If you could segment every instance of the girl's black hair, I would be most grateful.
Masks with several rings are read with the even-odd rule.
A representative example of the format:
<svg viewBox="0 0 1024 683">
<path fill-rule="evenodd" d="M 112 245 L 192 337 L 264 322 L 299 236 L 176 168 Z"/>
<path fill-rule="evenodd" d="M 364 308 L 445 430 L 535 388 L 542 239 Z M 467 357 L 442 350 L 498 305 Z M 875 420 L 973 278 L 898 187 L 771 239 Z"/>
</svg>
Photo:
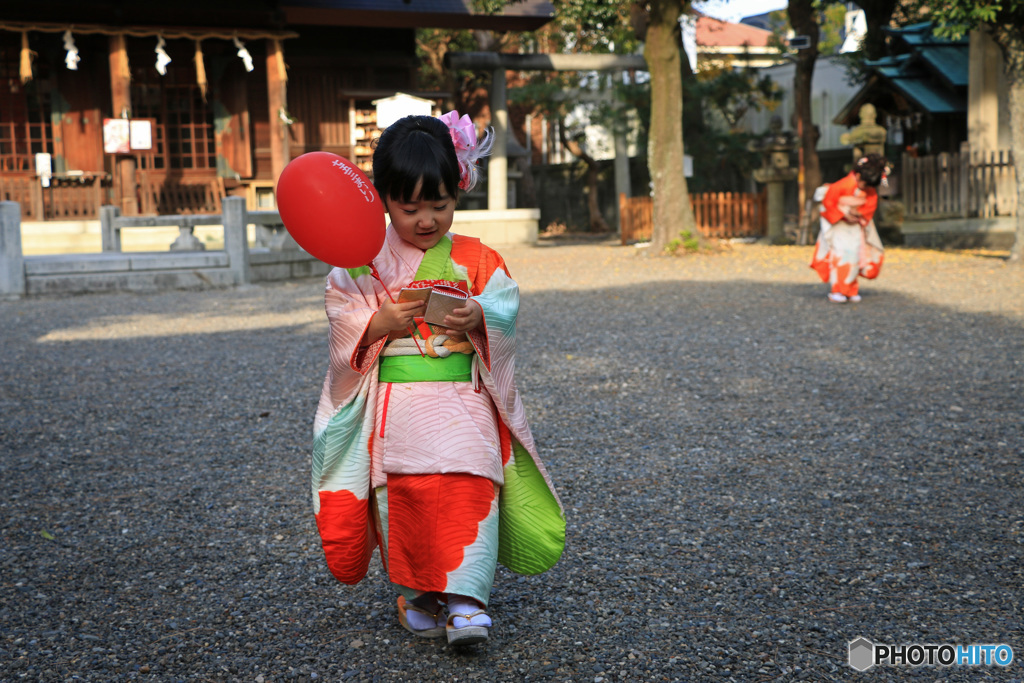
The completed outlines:
<svg viewBox="0 0 1024 683">
<path fill-rule="evenodd" d="M 441 186 L 453 200 L 457 200 L 459 191 L 460 170 L 453 142 L 447 125 L 437 118 L 422 115 L 405 117 L 393 123 L 384 130 L 376 142 L 373 158 L 373 183 L 379 194 L 385 202 L 392 198 L 404 202 L 411 201 L 417 185 L 422 178 L 421 198 L 430 201 L 441 200 Z"/>
<path fill-rule="evenodd" d="M 858 160 L 854 166 L 854 173 L 870 187 L 878 187 L 881 181 L 887 165 L 886 159 L 882 156 L 876 153 L 871 153 Z"/>
</svg>

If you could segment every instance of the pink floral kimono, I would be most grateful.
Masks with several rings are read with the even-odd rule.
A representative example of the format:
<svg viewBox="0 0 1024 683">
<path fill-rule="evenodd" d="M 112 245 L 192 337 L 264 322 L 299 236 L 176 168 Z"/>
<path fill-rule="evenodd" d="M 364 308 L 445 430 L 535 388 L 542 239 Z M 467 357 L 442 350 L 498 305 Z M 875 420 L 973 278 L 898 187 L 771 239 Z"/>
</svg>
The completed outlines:
<svg viewBox="0 0 1024 683">
<path fill-rule="evenodd" d="M 515 381 L 515 324 L 520 296 L 500 256 L 474 238 L 449 234 L 426 253 L 404 241 L 389 227 L 381 253 L 372 261 L 391 295 L 414 282 L 439 281 L 466 289 L 484 312 L 484 330 L 471 332 L 459 351 L 444 358 L 421 357 L 420 350 L 440 331 L 421 324 L 425 339 L 385 338 L 367 346 L 360 345 L 371 316 L 389 296 L 367 268 L 332 270 L 327 279 L 325 302 L 330 325 L 330 363 L 315 421 L 312 481 L 314 511 L 329 569 L 340 582 L 356 583 L 365 576 L 373 549 L 379 546 L 390 580 L 408 600 L 426 591 L 468 595 L 487 605 L 497 561 L 518 573 L 537 574 L 553 566 L 564 548 L 565 520 L 561 505 L 535 447 Z"/>
</svg>

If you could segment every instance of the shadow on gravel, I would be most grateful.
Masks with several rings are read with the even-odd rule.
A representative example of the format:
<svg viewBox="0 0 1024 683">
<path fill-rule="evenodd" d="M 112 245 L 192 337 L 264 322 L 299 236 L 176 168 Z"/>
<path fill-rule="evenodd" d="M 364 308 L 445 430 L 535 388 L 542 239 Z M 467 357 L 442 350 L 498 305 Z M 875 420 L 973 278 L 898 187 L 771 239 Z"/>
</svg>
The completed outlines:
<svg viewBox="0 0 1024 683">
<path fill-rule="evenodd" d="M 0 564 L 0 678 L 112 680 L 393 680 L 836 680 L 847 677 L 846 643 L 861 635 L 877 643 L 1007 643 L 1022 650 L 1024 330 L 1019 322 L 921 304 L 889 291 L 870 292 L 860 305 L 829 305 L 820 286 L 681 282 L 581 292 L 548 292 L 525 295 L 519 328 L 520 382 L 538 442 L 569 514 L 569 543 L 563 561 L 544 576 L 520 578 L 500 569 L 492 606 L 497 625 L 487 645 L 453 654 L 438 641 L 415 641 L 396 624 L 393 597 L 379 573 L 354 588 L 337 585 L 325 569 L 309 505 L 308 463 L 312 418 L 327 361 L 320 282 L 295 288 L 17 302 L 1 307 L 3 365 L 0 369 Z M 1012 669 L 944 668 L 944 680 L 1012 679 Z M 934 680 L 935 669 L 872 669 L 873 680 Z M 67 341 L 38 341 L 59 331 Z"/>
</svg>

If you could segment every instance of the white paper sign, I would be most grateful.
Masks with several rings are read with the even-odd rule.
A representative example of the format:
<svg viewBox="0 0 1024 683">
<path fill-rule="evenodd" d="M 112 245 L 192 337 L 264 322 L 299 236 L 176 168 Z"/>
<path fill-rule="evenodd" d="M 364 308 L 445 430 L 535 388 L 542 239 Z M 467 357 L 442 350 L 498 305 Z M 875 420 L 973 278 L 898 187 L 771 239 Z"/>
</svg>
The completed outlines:
<svg viewBox="0 0 1024 683">
<path fill-rule="evenodd" d="M 152 129 L 151 122 L 147 120 L 130 120 L 130 147 L 134 150 L 148 150 L 152 149 Z"/>
</svg>

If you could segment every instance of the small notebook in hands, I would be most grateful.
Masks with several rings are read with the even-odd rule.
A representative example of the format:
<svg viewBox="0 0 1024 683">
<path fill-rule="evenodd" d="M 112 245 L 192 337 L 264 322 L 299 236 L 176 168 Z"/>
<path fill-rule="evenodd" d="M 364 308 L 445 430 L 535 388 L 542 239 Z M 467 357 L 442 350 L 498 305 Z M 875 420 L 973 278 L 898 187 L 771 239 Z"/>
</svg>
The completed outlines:
<svg viewBox="0 0 1024 683">
<path fill-rule="evenodd" d="M 426 301 L 426 307 L 422 317 L 427 324 L 444 325 L 444 317 L 456 309 L 465 307 L 469 294 L 456 287 L 445 285 L 434 285 L 430 287 L 408 288 L 401 289 L 398 296 L 398 303 L 413 301 Z"/>
</svg>

